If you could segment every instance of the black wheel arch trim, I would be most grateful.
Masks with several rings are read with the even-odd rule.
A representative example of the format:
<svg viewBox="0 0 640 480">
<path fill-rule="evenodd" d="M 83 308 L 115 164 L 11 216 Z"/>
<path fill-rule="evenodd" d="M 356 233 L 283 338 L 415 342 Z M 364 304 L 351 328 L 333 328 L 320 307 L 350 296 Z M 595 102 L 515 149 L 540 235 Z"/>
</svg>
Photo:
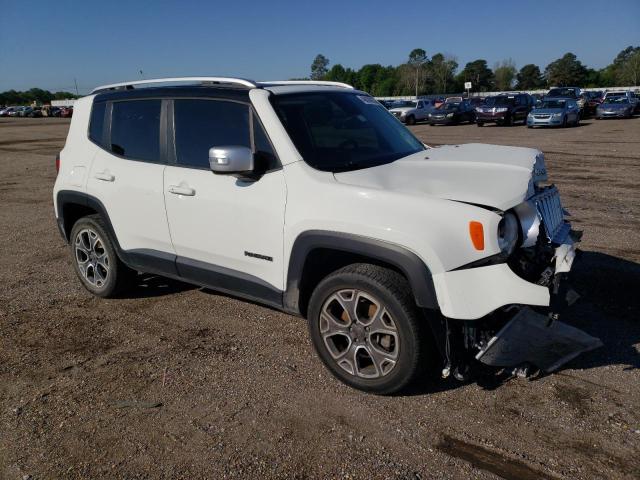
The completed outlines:
<svg viewBox="0 0 640 480">
<path fill-rule="evenodd" d="M 356 254 L 384 262 L 398 268 L 407 278 L 411 286 L 416 303 L 420 308 L 439 309 L 431 272 L 426 264 L 414 253 L 405 248 L 395 244 L 363 236 L 339 232 L 313 230 L 301 233 L 294 242 L 290 255 L 287 277 L 287 282 L 283 300 L 285 310 L 289 312 L 300 312 L 300 289 L 305 263 L 310 253 L 316 249 L 324 249 Z"/>
<path fill-rule="evenodd" d="M 121 248 L 106 208 L 100 200 L 87 193 L 70 190 L 62 190 L 57 193 L 56 202 L 57 209 L 56 213 L 58 226 L 65 241 L 69 243 L 69 234 L 73 226 L 68 223 L 64 216 L 65 207 L 69 205 L 77 205 L 89 208 L 100 215 L 120 260 L 128 266 L 139 271 L 177 277 L 178 274 L 175 261 L 177 256 L 169 253 L 147 250 L 136 250 L 126 251 Z"/>
</svg>

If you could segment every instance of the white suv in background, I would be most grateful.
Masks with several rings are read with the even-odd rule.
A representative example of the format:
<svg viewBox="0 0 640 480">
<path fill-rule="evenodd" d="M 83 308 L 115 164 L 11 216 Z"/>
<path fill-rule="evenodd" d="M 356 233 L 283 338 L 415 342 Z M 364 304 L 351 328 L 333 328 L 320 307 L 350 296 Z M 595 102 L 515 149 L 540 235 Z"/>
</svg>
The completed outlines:
<svg viewBox="0 0 640 480">
<path fill-rule="evenodd" d="M 328 82 L 259 82 L 223 77 L 193 77 L 132 82 L 101 87 L 76 102 L 67 140 L 57 162 L 59 170 L 53 193 L 58 227 L 69 246 L 74 269 L 85 288 L 99 297 L 124 296 L 139 272 L 153 273 L 201 285 L 307 317 L 312 341 L 322 361 L 336 377 L 358 389 L 388 394 L 406 387 L 427 368 L 463 379 L 478 362 L 497 367 L 535 367 L 549 372 L 581 352 L 597 347 L 600 341 L 556 319 L 568 292 L 565 279 L 574 259 L 576 235 L 566 223 L 557 188 L 548 184 L 543 155 L 534 149 L 474 144 L 428 148 L 369 95 L 347 85 Z"/>
</svg>

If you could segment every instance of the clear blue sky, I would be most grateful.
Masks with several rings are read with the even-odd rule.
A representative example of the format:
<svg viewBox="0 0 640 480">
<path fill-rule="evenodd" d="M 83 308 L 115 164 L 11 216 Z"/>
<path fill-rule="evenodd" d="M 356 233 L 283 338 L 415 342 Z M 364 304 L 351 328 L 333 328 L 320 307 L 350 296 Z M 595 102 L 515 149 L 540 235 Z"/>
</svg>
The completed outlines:
<svg viewBox="0 0 640 480">
<path fill-rule="evenodd" d="M 544 66 L 568 51 L 575 53 L 582 62 L 593 68 L 605 67 L 621 49 L 629 45 L 640 45 L 640 0 L 593 1 L 589 0 L 486 1 L 358 1 L 354 0 L 276 1 L 143 1 L 0 0 L 0 90 L 38 87 L 54 90 L 73 90 L 75 76 L 82 94 L 100 84 L 139 78 L 141 68 L 146 78 L 178 75 L 232 75 L 264 80 L 307 76 L 314 56 L 322 52 L 331 62 L 357 68 L 367 63 L 400 64 L 413 48 L 424 48 L 429 56 L 438 52 L 454 54 L 461 65 L 478 58 L 485 58 L 491 65 L 504 58 L 513 58 L 518 68 L 529 62 Z"/>
</svg>

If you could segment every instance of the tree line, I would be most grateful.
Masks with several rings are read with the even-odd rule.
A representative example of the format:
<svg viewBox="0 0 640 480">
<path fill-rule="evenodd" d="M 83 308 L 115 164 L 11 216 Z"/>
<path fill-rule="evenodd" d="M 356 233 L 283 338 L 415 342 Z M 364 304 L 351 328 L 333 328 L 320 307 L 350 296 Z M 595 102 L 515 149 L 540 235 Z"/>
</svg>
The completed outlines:
<svg viewBox="0 0 640 480">
<path fill-rule="evenodd" d="M 580 61 L 575 54 L 569 52 L 548 64 L 543 70 L 536 64 L 526 64 L 518 70 L 514 61 L 509 59 L 498 62 L 491 69 L 485 59 L 478 59 L 467 63 L 460 71 L 456 56 L 436 52 L 430 59 L 425 50 L 418 48 L 411 51 L 406 62 L 397 66 L 384 66 L 380 64 L 367 64 L 357 70 L 338 64 L 331 66 L 328 58 L 321 54 L 316 56 L 311 66 L 310 78 L 314 80 L 327 80 L 348 83 L 375 96 L 443 94 L 464 91 L 464 82 L 472 82 L 473 91 L 533 90 L 557 86 L 570 86 L 603 88 L 617 86 L 636 86 L 640 84 L 640 46 L 629 46 L 621 51 L 606 68 L 598 69 L 589 68 Z"/>
<path fill-rule="evenodd" d="M 74 98 L 78 98 L 78 96 L 69 92 L 62 91 L 56 92 L 52 92 L 38 88 L 32 88 L 25 91 L 8 90 L 0 93 L 0 105 L 28 105 L 34 102 L 41 104 L 47 104 L 51 102 L 51 100 L 60 100 Z"/>
</svg>

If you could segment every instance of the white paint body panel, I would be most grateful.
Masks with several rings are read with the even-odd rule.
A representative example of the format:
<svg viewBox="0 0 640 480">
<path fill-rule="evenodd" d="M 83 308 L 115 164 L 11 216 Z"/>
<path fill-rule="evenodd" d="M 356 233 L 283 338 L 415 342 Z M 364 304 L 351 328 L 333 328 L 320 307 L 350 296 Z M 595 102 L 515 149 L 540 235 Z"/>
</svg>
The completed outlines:
<svg viewBox="0 0 640 480">
<path fill-rule="evenodd" d="M 336 178 L 341 182 L 378 189 L 400 192 L 424 194 L 435 197 L 494 207 L 503 210 L 513 207 L 523 202 L 526 198 L 536 157 L 540 151 L 533 149 L 480 144 L 465 144 L 432 148 L 389 164 L 378 167 L 337 174 Z"/>
<path fill-rule="evenodd" d="M 282 169 L 265 174 L 258 182 L 243 182 L 231 175 L 218 175 L 208 170 L 168 166 L 165 171 L 164 192 L 172 241 L 177 255 L 252 275 L 265 281 L 280 290 L 284 290 L 283 277 L 283 234 L 285 206 L 287 190 Z M 169 189 L 173 185 L 194 189 L 194 196 L 186 196 L 169 193 Z M 272 261 L 246 256 L 245 251 L 272 257 Z"/>
<path fill-rule="evenodd" d="M 512 304 L 522 304 L 542 306 L 549 305 L 550 297 L 548 288 L 528 282 L 519 277 L 505 264 L 499 264 L 490 266 L 439 273 L 432 276 L 439 304 L 442 314 L 450 318 L 470 320 L 478 319 L 505 305 Z"/>
<path fill-rule="evenodd" d="M 165 165 L 122 158 L 109 153 L 95 146 L 96 152 L 87 183 L 87 192 L 101 201 L 106 209 L 122 250 L 149 249 L 170 253 L 174 253 L 170 237 L 164 203 L 163 180 Z M 114 181 L 105 181 L 97 178 L 104 175 L 112 176 Z"/>
</svg>

